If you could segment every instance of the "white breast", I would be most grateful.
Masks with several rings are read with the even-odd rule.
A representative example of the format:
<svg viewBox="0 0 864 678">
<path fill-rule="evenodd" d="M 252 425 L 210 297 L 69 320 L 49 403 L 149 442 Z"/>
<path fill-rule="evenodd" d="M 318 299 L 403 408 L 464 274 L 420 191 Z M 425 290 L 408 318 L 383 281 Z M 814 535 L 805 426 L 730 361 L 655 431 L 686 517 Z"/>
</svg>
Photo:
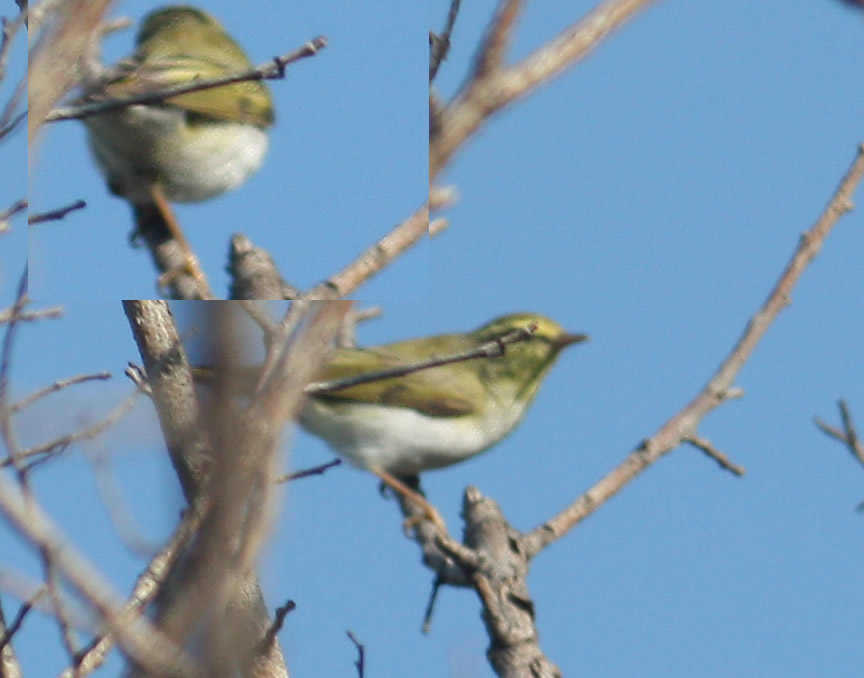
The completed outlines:
<svg viewBox="0 0 864 678">
<path fill-rule="evenodd" d="M 132 106 L 118 113 L 109 113 L 85 118 L 91 149 L 100 168 L 115 192 L 136 203 L 151 202 L 149 187 L 157 178 L 169 200 L 177 202 L 197 202 L 239 187 L 260 165 L 267 150 L 267 134 L 257 126 L 228 122 L 187 125 L 184 113 L 177 109 L 148 106 Z"/>
<path fill-rule="evenodd" d="M 513 407 L 496 407 L 482 418 L 462 417 L 457 418 L 429 417 L 410 409 L 364 404 L 353 404 L 348 408 L 341 408 L 338 416 L 334 416 L 329 406 L 310 399 L 302 414 L 301 423 L 313 433 L 322 437 L 340 454 L 356 465 L 363 467 L 378 466 L 394 474 L 412 475 L 423 471 L 456 463 L 485 450 L 510 432 L 521 418 L 525 408 Z"/>
</svg>

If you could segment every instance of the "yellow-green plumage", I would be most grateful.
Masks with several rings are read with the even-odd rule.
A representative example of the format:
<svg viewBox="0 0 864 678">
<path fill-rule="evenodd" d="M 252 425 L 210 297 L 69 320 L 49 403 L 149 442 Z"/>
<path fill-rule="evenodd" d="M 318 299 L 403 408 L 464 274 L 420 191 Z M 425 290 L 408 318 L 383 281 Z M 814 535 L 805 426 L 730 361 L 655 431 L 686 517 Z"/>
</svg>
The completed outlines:
<svg viewBox="0 0 864 678">
<path fill-rule="evenodd" d="M 335 349 L 319 378 L 328 381 L 409 364 L 425 359 L 447 356 L 466 351 L 503 335 L 515 328 L 537 323 L 537 329 L 528 340 L 507 345 L 503 358 L 478 358 L 466 363 L 452 363 L 416 372 L 407 376 L 375 381 L 315 397 L 332 402 L 362 402 L 413 408 L 429 416 L 463 416 L 481 410 L 490 386 L 502 381 L 519 386 L 514 390 L 502 386 L 495 394 L 501 398 L 516 399 L 533 398 L 540 382 L 557 357 L 559 347 L 554 343 L 567 333 L 553 321 L 530 314 L 513 314 L 497 320 L 472 333 L 450 334 L 410 340 L 369 348 Z"/>
<path fill-rule="evenodd" d="M 252 65 L 243 51 L 215 19 L 202 11 L 189 6 L 177 6 L 158 10 L 145 17 L 136 39 L 137 52 L 116 66 L 120 73 L 106 83 L 105 92 L 115 98 L 123 98 L 198 80 L 205 80 L 250 70 Z M 260 81 L 245 81 L 188 93 L 167 99 L 164 103 L 216 120 L 251 123 L 263 128 L 272 124 L 274 117 L 269 89 Z"/>
<path fill-rule="evenodd" d="M 518 328 L 534 330 L 525 340 L 507 344 L 499 357 L 481 357 L 428 368 L 402 375 L 308 396 L 299 421 L 306 429 L 326 440 L 335 451 L 360 467 L 397 476 L 413 476 L 425 471 L 457 463 L 485 450 L 512 431 L 524 415 L 545 376 L 564 347 L 586 339 L 585 335 L 568 334 L 558 323 L 537 314 L 519 313 L 501 317 L 472 332 L 431 336 L 371 347 L 334 349 L 316 379 L 329 382 L 459 354 L 495 340 Z M 256 382 L 258 369 L 254 368 L 243 375 L 248 389 Z M 212 376 L 211 368 L 194 368 L 195 378 L 205 380 Z"/>
<path fill-rule="evenodd" d="M 198 202 L 238 187 L 260 166 L 267 148 L 266 128 L 273 122 L 272 100 L 268 88 L 261 81 L 245 81 L 189 93 L 84 118 L 93 154 L 112 192 L 138 205 L 153 203 L 153 185 L 157 185 L 169 201 Z M 172 86 L 246 72 L 253 67 L 247 57 L 213 17 L 187 5 L 160 9 L 145 17 L 137 37 L 134 53 L 110 67 L 104 80 L 89 87 L 84 100 L 118 99 L 158 92 Z"/>
<path fill-rule="evenodd" d="M 318 378 L 328 381 L 464 352 L 519 328 L 534 327 L 534 332 L 524 341 L 508 344 L 502 357 L 480 358 L 439 366 L 310 397 L 301 417 L 301 423 L 309 430 L 325 439 L 336 451 L 361 467 L 377 467 L 395 475 L 410 475 L 456 463 L 485 450 L 508 434 L 520 421 L 562 348 L 586 337 L 567 333 L 560 325 L 542 316 L 524 313 L 504 316 L 470 333 L 439 335 L 368 348 L 336 349 Z"/>
</svg>

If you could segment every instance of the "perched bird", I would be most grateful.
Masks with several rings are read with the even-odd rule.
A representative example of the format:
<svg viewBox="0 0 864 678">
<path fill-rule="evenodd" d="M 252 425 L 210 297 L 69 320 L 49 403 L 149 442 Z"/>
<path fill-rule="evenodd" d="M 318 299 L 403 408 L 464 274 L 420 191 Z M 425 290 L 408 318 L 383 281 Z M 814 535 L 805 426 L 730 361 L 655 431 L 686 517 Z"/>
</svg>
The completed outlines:
<svg viewBox="0 0 864 678">
<path fill-rule="evenodd" d="M 172 235 L 189 251 L 188 246 L 167 202 L 199 202 L 240 186 L 259 167 L 267 149 L 267 129 L 274 119 L 270 90 L 260 81 L 242 81 L 83 117 L 96 163 L 107 180 L 109 191 L 130 201 L 137 216 L 158 209 Z M 136 49 L 130 56 L 109 67 L 97 81 L 87 83 L 79 103 L 126 98 L 160 91 L 172 86 L 246 72 L 253 67 L 244 53 L 212 16 L 198 9 L 186 6 L 173 6 L 154 11 L 145 17 L 136 38 Z"/>
<path fill-rule="evenodd" d="M 423 497 L 411 489 L 417 474 L 460 462 L 488 449 L 512 431 L 522 419 L 563 347 L 588 339 L 584 334 L 570 334 L 552 320 L 537 314 L 515 313 L 494 320 L 471 332 L 438 335 L 365 348 L 335 348 L 318 376 L 319 387 L 313 386 L 301 414 L 300 423 L 309 431 L 323 438 L 337 453 L 359 467 L 372 471 L 389 485 L 424 508 L 431 519 L 437 516 Z M 382 375 L 430 361 L 457 357 L 463 359 L 340 388 L 341 381 L 372 375 Z M 211 368 L 195 368 L 195 376 L 206 377 Z M 322 391 L 321 382 L 330 385 Z"/>
</svg>

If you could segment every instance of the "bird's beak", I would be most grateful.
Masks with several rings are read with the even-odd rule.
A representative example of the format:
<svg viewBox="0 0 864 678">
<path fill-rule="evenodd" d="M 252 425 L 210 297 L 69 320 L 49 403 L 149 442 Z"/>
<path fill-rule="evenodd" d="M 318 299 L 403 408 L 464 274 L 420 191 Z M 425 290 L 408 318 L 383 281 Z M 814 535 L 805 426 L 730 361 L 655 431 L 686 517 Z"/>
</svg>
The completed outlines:
<svg viewBox="0 0 864 678">
<path fill-rule="evenodd" d="M 574 343 L 586 341 L 589 339 L 589 335 L 585 334 L 564 334 L 555 340 L 553 344 L 555 348 L 560 349 Z"/>
</svg>

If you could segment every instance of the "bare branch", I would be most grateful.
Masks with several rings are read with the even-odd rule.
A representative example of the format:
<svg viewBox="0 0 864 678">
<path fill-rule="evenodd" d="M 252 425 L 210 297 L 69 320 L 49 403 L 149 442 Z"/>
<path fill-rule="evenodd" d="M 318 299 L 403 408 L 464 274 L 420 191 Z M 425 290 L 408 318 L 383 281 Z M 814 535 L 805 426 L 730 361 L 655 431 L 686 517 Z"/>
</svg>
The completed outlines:
<svg viewBox="0 0 864 678">
<path fill-rule="evenodd" d="M 28 216 L 28 225 L 32 225 L 48 221 L 62 219 L 70 212 L 86 207 L 86 202 L 83 200 L 78 200 L 69 205 L 45 212 L 39 213 L 33 213 Z"/>
<path fill-rule="evenodd" d="M 295 299 L 300 297 L 300 291 L 283 280 L 271 255 L 265 249 L 255 246 L 244 234 L 236 234 L 232 237 L 229 252 L 228 272 L 232 277 L 230 298 L 236 300 L 258 300 Z"/>
<path fill-rule="evenodd" d="M 58 68 L 58 64 L 76 65 L 88 48 L 110 3 L 109 0 L 67 0 L 66 2 L 40 3 L 47 6 L 44 12 L 32 12 L 31 31 L 39 37 L 31 41 L 34 46 L 29 55 L 28 88 L 28 146 L 32 145 L 38 131 L 53 107 L 75 83 L 75 68 Z"/>
<path fill-rule="evenodd" d="M 607 0 L 578 22 L 518 64 L 508 67 L 503 65 L 512 27 L 521 5 L 521 0 L 501 0 L 498 10 L 476 59 L 470 77 L 454 100 L 444 107 L 433 105 L 435 122 L 430 140 L 429 161 L 429 183 L 433 182 L 455 153 L 486 121 L 491 115 L 529 93 L 579 60 L 611 33 L 638 12 L 657 0 Z"/>
<path fill-rule="evenodd" d="M 24 25 L 27 15 L 26 9 L 22 9 L 13 21 L 7 21 L 4 16 L 2 20 L 2 32 L 0 32 L 0 81 L 5 79 L 8 57 L 11 44 L 22 25 Z"/>
<path fill-rule="evenodd" d="M 296 604 L 291 600 L 287 600 L 284 605 L 276 609 L 273 622 L 266 632 L 261 641 L 261 645 L 256 653 L 263 654 L 271 651 L 276 641 L 276 636 L 283 626 L 286 616 L 296 608 Z"/>
<path fill-rule="evenodd" d="M 329 462 L 303 470 L 278 476 L 274 479 L 274 483 L 280 484 L 298 479 L 315 475 L 322 475 L 331 468 L 341 465 L 342 461 L 341 458 L 335 458 Z"/>
<path fill-rule="evenodd" d="M 0 676 L 7 678 L 23 678 L 21 668 L 14 651 L 12 644 L 15 634 L 21 629 L 24 620 L 39 599 L 43 597 L 46 589 L 40 588 L 34 596 L 23 603 L 11 622 L 7 625 L 1 604 L 0 606 Z"/>
<path fill-rule="evenodd" d="M 354 645 L 357 651 L 358 656 L 355 662 L 355 666 L 357 670 L 358 678 L 364 678 L 365 672 L 365 648 L 351 631 L 347 629 L 346 633 L 348 637 Z"/>
<path fill-rule="evenodd" d="M 341 271 L 303 295 L 302 298 L 309 300 L 329 300 L 342 298 L 350 294 L 417 242 L 428 233 L 429 217 L 429 206 L 427 202 L 377 243 L 365 251 L 357 260 Z"/>
<path fill-rule="evenodd" d="M 453 363 L 463 362 L 480 358 L 495 358 L 503 356 L 507 345 L 514 343 L 525 341 L 536 331 L 536 325 L 530 325 L 523 328 L 517 328 L 509 331 L 494 339 L 462 352 L 444 356 L 437 356 L 410 364 L 373 372 L 369 372 L 327 382 L 318 382 L 310 383 L 306 388 L 306 393 L 310 395 L 334 392 L 366 383 L 404 376 L 411 373 Z"/>
<path fill-rule="evenodd" d="M 143 618 L 135 620 L 123 611 L 117 596 L 99 571 L 62 536 L 60 530 L 35 502 L 26 498 L 10 481 L 0 475 L 0 512 L 15 531 L 43 554 L 44 560 L 56 568 L 119 640 L 124 650 L 156 674 L 175 672 L 183 676 L 196 676 L 194 664 L 167 638 L 160 634 Z"/>
<path fill-rule="evenodd" d="M 209 89 L 238 82 L 269 79 L 284 79 L 287 65 L 305 58 L 313 56 L 326 46 L 327 42 L 323 36 L 317 36 L 299 48 L 247 71 L 208 79 L 194 79 L 189 82 L 122 99 L 112 99 L 93 101 L 52 111 L 46 118 L 46 122 L 54 122 L 63 120 L 80 119 L 137 104 L 157 103 L 182 94 Z"/>
<path fill-rule="evenodd" d="M 123 605 L 122 613 L 132 618 L 141 615 L 150 603 L 156 598 L 169 573 L 182 553 L 189 540 L 197 531 L 203 517 L 203 511 L 186 511 L 182 521 L 168 542 L 151 560 L 136 582 L 129 598 Z M 109 633 L 102 633 L 76 655 L 74 667 L 68 668 L 61 674 L 61 678 L 74 678 L 88 674 L 103 664 L 107 652 L 115 645 L 115 637 Z"/>
<path fill-rule="evenodd" d="M 441 63 L 445 59 L 451 44 L 450 40 L 457 16 L 460 8 L 461 0 L 451 0 L 450 6 L 447 19 L 444 30 L 439 35 L 435 35 L 430 30 L 430 58 L 429 79 L 431 83 L 436 76 Z"/>
<path fill-rule="evenodd" d="M 79 375 L 65 379 L 58 380 L 52 384 L 39 390 L 10 406 L 10 412 L 14 414 L 29 406 L 43 397 L 61 390 L 69 386 L 95 380 L 106 380 L 111 378 L 110 372 L 101 372 L 99 373 L 85 374 Z"/>
<path fill-rule="evenodd" d="M 487 29 L 485 37 L 478 52 L 473 69 L 472 79 L 476 82 L 502 68 L 506 51 L 511 41 L 511 33 L 517 17 L 522 8 L 523 0 L 501 0 L 495 15 Z"/>
<path fill-rule="evenodd" d="M 4 233 L 10 229 L 10 222 L 11 218 L 20 212 L 27 209 L 28 204 L 26 200 L 22 199 L 19 199 L 0 212 L 0 233 Z"/>
<path fill-rule="evenodd" d="M 786 307 L 791 290 L 800 278 L 807 265 L 813 260 L 831 229 L 842 215 L 851 209 L 853 194 L 864 175 L 864 145 L 861 145 L 855 159 L 823 212 L 813 227 L 802 235 L 798 247 L 763 305 L 751 318 L 738 342 L 699 394 L 685 407 L 666 422 L 654 436 L 647 440 L 615 469 L 558 515 L 537 527 L 523 537 L 522 549 L 532 556 L 563 535 L 614 495 L 648 466 L 686 441 L 698 440 L 697 429 L 702 419 L 712 410 L 731 397 L 740 395 L 732 386 L 734 379 L 780 311 Z"/>
<path fill-rule="evenodd" d="M 196 537 L 160 596 L 156 619 L 161 629 L 183 647 L 194 637 L 202 649 L 202 660 L 212 676 L 237 663 L 245 675 L 265 675 L 259 670 L 287 674 L 278 644 L 261 653 L 260 643 L 270 625 L 252 565 L 258 549 L 263 542 L 270 513 L 277 444 L 285 423 L 295 416 L 302 400 L 303 388 L 318 369 L 351 302 L 333 302 L 325 304 L 295 304 L 275 335 L 284 332 L 284 341 L 273 341 L 267 355 L 274 356 L 262 377 L 248 407 L 239 412 L 233 395 L 230 365 L 237 365 L 236 344 L 225 336 L 233 330 L 226 313 L 231 306 L 207 304 L 201 307 L 210 315 L 207 335 L 218 341 L 214 349 L 228 368 L 224 383 L 218 386 L 202 421 L 191 388 L 191 375 L 165 304 L 158 302 L 124 302 L 134 327 L 153 324 L 139 341 L 160 419 L 165 421 L 170 450 L 175 436 L 172 403 L 181 392 L 188 401 L 182 425 L 192 427 L 189 434 L 202 438 L 208 444 L 207 464 L 191 475 L 190 502 L 207 501 L 208 506 Z M 164 389 L 176 379 L 179 393 Z M 170 325 L 168 335 L 149 334 Z M 179 447 L 181 466 L 189 465 Z M 176 353 L 174 361 L 164 359 Z M 144 316 L 154 316 L 142 324 Z"/>
<path fill-rule="evenodd" d="M 16 113 L 27 93 L 26 91 L 27 77 L 21 77 L 5 105 L 0 116 L 0 140 L 5 137 L 20 126 L 27 119 L 27 111 Z M 22 25 L 26 25 L 27 17 L 27 11 L 25 6 L 11 22 L 2 17 L 2 38 L 0 38 L 0 82 L 4 81 L 6 74 L 6 68 L 11 45 Z"/>
<path fill-rule="evenodd" d="M 854 425 L 847 403 L 841 399 L 838 403 L 840 414 L 842 428 L 833 427 L 818 418 L 815 418 L 815 424 L 825 433 L 831 437 L 841 442 L 846 446 L 857 461 L 864 465 L 864 444 L 860 438 Z"/>
<path fill-rule="evenodd" d="M 128 397 L 101 421 L 81 430 L 54 439 L 33 447 L 19 450 L 7 459 L 0 462 L 0 468 L 14 464 L 18 465 L 25 461 L 36 457 L 37 459 L 31 461 L 23 469 L 28 470 L 35 466 L 60 453 L 74 443 L 84 440 L 91 440 L 100 435 L 129 411 L 136 402 L 139 392 L 137 391 Z"/>
<path fill-rule="evenodd" d="M 20 311 L 16 312 L 11 308 L 0 311 L 0 324 L 4 324 L 13 321 L 37 321 L 46 318 L 55 318 L 63 315 L 63 309 L 60 305 L 43 309 L 39 309 L 31 311 Z"/>
<path fill-rule="evenodd" d="M 744 468 L 735 464 L 729 460 L 727 456 L 713 446 L 711 442 L 705 438 L 696 435 L 686 438 L 682 441 L 689 443 L 702 451 L 708 456 L 713 459 L 723 468 L 738 476 L 743 476 L 746 472 Z"/>
</svg>

